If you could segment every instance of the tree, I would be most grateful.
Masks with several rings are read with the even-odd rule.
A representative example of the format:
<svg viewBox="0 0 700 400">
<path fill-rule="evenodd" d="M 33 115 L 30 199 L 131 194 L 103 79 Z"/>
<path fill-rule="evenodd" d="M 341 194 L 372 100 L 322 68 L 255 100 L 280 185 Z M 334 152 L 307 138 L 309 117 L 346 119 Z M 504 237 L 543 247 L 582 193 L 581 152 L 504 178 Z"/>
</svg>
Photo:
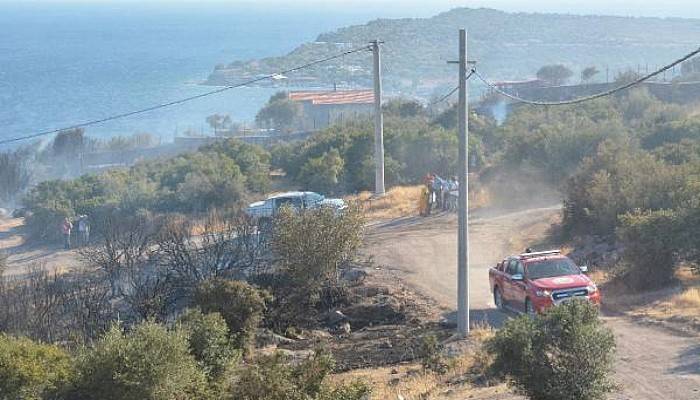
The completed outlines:
<svg viewBox="0 0 700 400">
<path fill-rule="evenodd" d="M 77 360 L 77 377 L 70 398 L 83 399 L 122 400 L 140 399 L 149 400 L 196 400 L 208 397 L 205 373 L 200 370 L 195 357 L 191 355 L 186 333 L 178 330 L 169 331 L 163 326 L 150 322 L 146 322 L 136 326 L 131 332 L 126 334 L 116 325 L 92 347 L 82 351 Z"/>
<path fill-rule="evenodd" d="M 265 249 L 257 234 L 256 223 L 243 212 L 228 216 L 217 211 L 211 211 L 204 220 L 203 227 L 200 221 L 195 222 L 182 216 L 168 216 L 158 235 L 158 261 L 181 288 L 193 288 L 205 281 L 214 278 L 222 278 L 234 276 L 256 265 L 260 260 Z M 204 229 L 198 236 L 194 234 L 195 229 Z"/>
<path fill-rule="evenodd" d="M 11 202 L 14 198 L 28 187 L 31 179 L 31 173 L 28 164 L 28 156 L 19 152 L 4 152 L 0 154 L 0 201 Z"/>
<path fill-rule="evenodd" d="M 58 156 L 73 155 L 79 154 L 83 149 L 85 142 L 85 131 L 81 127 L 69 130 L 65 130 L 58 133 L 53 142 L 52 147 L 54 155 Z"/>
<path fill-rule="evenodd" d="M 553 86 L 560 86 L 564 84 L 573 76 L 573 72 L 565 66 L 560 64 L 554 65 L 547 65 L 540 68 L 537 73 L 537 78 L 544 81 Z"/>
<path fill-rule="evenodd" d="M 120 285 L 120 280 L 128 272 L 133 272 L 141 274 L 150 259 L 157 231 L 155 223 L 150 214 L 144 211 L 132 214 L 129 210 L 121 210 L 114 208 L 107 208 L 99 215 L 93 216 L 97 229 L 95 233 L 101 239 L 97 245 L 85 247 L 80 250 L 81 257 L 89 264 L 104 271 L 109 279 L 113 297 L 123 293 L 123 289 Z"/>
<path fill-rule="evenodd" d="M 595 66 L 591 66 L 586 68 L 581 71 L 581 82 L 589 82 L 595 75 L 599 74 L 600 71 Z"/>
<path fill-rule="evenodd" d="M 37 400 L 48 398 L 55 398 L 56 393 L 62 390 L 69 381 L 73 374 L 71 357 L 66 352 L 56 346 L 36 343 L 26 338 L 14 338 L 0 333 L 0 398 L 9 400 L 10 399 Z"/>
<path fill-rule="evenodd" d="M 309 159 L 303 166 L 296 181 L 303 183 L 307 189 L 323 193 L 332 193 L 337 191 L 342 175 L 344 167 L 344 161 L 341 157 L 338 149 L 332 148 L 329 152 L 325 152 L 322 156 Z"/>
<path fill-rule="evenodd" d="M 214 132 L 214 134 L 218 136 L 222 130 L 224 130 L 230 127 L 232 123 L 231 117 L 228 115 L 218 114 L 214 114 L 206 117 L 206 122 L 210 125 Z"/>
<path fill-rule="evenodd" d="M 597 308 L 586 301 L 575 300 L 551 309 L 544 314 L 533 318 L 526 316 L 510 320 L 506 324 L 487 344 L 488 351 L 494 356 L 493 369 L 498 374 L 510 377 L 515 383 L 529 398 L 541 400 L 567 399 L 571 400 L 582 399 L 602 400 L 616 387 L 612 381 L 615 343 L 614 334 L 599 320 Z"/>
<path fill-rule="evenodd" d="M 296 129 L 302 114 L 302 107 L 300 103 L 295 101 L 289 100 L 284 92 L 279 92 L 270 98 L 268 102 L 258 113 L 255 119 L 257 124 L 275 129 L 284 132 L 291 132 Z"/>
</svg>

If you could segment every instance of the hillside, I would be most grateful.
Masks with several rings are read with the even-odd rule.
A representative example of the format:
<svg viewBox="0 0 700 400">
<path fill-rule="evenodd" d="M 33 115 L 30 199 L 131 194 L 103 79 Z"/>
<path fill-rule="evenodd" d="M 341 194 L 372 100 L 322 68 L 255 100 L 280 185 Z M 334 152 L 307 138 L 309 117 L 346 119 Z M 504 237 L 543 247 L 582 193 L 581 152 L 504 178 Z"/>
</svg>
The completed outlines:
<svg viewBox="0 0 700 400">
<path fill-rule="evenodd" d="M 520 13 L 510 13 L 489 9 L 458 8 L 429 18 L 407 19 L 378 19 L 364 25 L 350 26 L 319 35 L 316 42 L 303 44 L 285 56 L 238 62 L 216 68 L 210 77 L 209 84 L 240 82 L 243 78 L 262 73 L 269 73 L 350 48 L 360 46 L 375 38 L 384 40 L 385 83 L 391 90 L 414 91 L 447 84 L 454 81 L 454 66 L 449 66 L 444 62 L 457 57 L 457 29 L 467 27 L 469 34 L 469 57 L 479 61 L 481 71 L 494 79 L 514 79 L 532 76 L 541 65 L 552 63 L 563 63 L 576 71 L 595 64 L 601 72 L 600 79 L 605 79 L 605 69 L 608 65 L 612 75 L 614 71 L 641 65 L 643 69 L 667 62 L 696 48 L 700 40 L 700 20 Z M 371 56 L 360 53 L 290 76 L 290 83 L 309 82 L 314 78 L 323 83 L 367 84 L 370 77 Z"/>
</svg>

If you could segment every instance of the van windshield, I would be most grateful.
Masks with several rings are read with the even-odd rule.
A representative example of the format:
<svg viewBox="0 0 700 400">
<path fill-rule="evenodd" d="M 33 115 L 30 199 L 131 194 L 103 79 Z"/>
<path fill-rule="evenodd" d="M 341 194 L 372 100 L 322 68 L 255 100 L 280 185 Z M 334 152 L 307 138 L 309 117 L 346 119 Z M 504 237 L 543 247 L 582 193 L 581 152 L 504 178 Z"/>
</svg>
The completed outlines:
<svg viewBox="0 0 700 400">
<path fill-rule="evenodd" d="M 528 278 L 532 280 L 555 277 L 559 276 L 574 275 L 581 273 L 580 269 L 568 258 L 562 258 L 560 259 L 551 259 L 533 262 L 528 264 L 527 271 Z"/>
</svg>

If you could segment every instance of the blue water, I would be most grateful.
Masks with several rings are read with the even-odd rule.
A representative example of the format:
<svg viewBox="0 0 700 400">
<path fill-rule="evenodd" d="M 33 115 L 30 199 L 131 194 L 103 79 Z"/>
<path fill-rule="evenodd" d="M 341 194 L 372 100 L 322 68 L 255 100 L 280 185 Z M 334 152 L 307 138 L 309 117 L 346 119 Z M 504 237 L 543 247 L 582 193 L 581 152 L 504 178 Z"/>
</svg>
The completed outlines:
<svg viewBox="0 0 700 400">
<path fill-rule="evenodd" d="M 284 54 L 303 42 L 313 40 L 320 33 L 350 24 L 363 23 L 382 14 L 375 9 L 370 11 L 357 10 L 340 12 L 327 8 L 319 12 L 290 8 L 284 10 L 225 5 L 143 5 L 131 4 L 70 5 L 45 3 L 11 4 L 0 2 L 0 139 L 14 137 L 66 126 L 201 93 L 213 88 L 196 84 L 205 79 L 215 64 L 237 60 Z M 175 107 L 87 128 L 87 134 L 97 137 L 147 132 L 169 138 L 188 129 L 208 133 L 205 117 L 215 113 L 229 114 L 236 121 L 252 121 L 256 112 L 276 90 L 271 88 L 242 88 Z"/>
</svg>

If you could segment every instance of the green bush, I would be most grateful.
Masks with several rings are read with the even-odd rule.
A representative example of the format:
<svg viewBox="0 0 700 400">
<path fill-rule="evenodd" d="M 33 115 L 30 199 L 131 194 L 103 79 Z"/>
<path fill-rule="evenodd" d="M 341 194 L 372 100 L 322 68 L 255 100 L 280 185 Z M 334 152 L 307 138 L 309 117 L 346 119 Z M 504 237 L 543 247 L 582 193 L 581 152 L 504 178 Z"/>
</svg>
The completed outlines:
<svg viewBox="0 0 700 400">
<path fill-rule="evenodd" d="M 77 367 L 77 377 L 70 397 L 78 399 L 124 400 L 138 399 L 151 400 L 196 400 L 208 397 L 205 373 L 200 370 L 196 360 L 190 353 L 186 335 L 178 331 L 169 331 L 163 326 L 148 321 L 135 327 L 133 331 L 124 334 L 118 327 L 114 327 L 91 348 L 85 349 L 78 358 Z"/>
<path fill-rule="evenodd" d="M 109 171 L 99 174 L 82 176 L 76 179 L 45 181 L 32 188 L 23 199 L 32 216 L 26 221 L 32 236 L 45 239 L 60 239 L 59 224 L 63 218 L 83 214 L 93 217 L 106 207 L 116 207 L 127 212 L 142 208 L 152 212 L 177 212 L 192 213 L 203 212 L 213 208 L 224 208 L 239 205 L 249 190 L 262 192 L 268 188 L 270 154 L 259 147 L 238 142 L 233 139 L 202 148 L 196 152 L 183 154 L 164 160 L 138 163 L 130 169 Z"/>
<path fill-rule="evenodd" d="M 237 347 L 248 352 L 254 341 L 255 333 L 261 322 L 266 308 L 266 303 L 270 300 L 267 294 L 244 282 L 220 279 L 215 279 L 205 282 L 198 286 L 194 296 L 195 304 L 205 313 L 219 313 L 225 321 L 231 334 L 234 338 Z"/>
<path fill-rule="evenodd" d="M 613 333 L 599 320 L 597 308 L 587 302 L 577 300 L 555 307 L 533 319 L 527 316 L 511 320 L 487 343 L 487 349 L 494 356 L 493 369 L 497 374 L 510 377 L 518 387 L 530 398 L 539 400 L 562 399 L 567 400 L 589 399 L 596 400 L 605 398 L 615 387 L 612 381 L 615 343 Z"/>
<path fill-rule="evenodd" d="M 219 313 L 204 314 L 198 310 L 187 310 L 178 320 L 179 329 L 183 330 L 187 335 L 190 351 L 208 376 L 212 379 L 218 379 L 237 362 L 239 353 L 235 348 L 229 336 L 229 330 L 226 322 Z"/>
<path fill-rule="evenodd" d="M 37 343 L 25 338 L 15 338 L 0 334 L 0 399 L 7 400 L 21 399 L 26 400 L 37 400 L 47 398 L 51 398 L 69 382 L 73 373 L 71 358 L 66 352 L 55 346 Z"/>
<path fill-rule="evenodd" d="M 271 240 L 271 247 L 277 261 L 278 270 L 271 276 L 259 277 L 263 286 L 270 289 L 274 297 L 266 317 L 268 325 L 277 330 L 282 331 L 291 326 L 305 326 L 313 323 L 319 310 L 324 304 L 332 306 L 333 298 L 343 298 L 343 291 L 338 280 L 340 268 L 354 258 L 361 243 L 364 226 L 364 218 L 361 209 L 354 205 L 340 214 L 329 208 L 299 212 L 285 209 L 275 218 Z"/>
<path fill-rule="evenodd" d="M 246 368 L 241 370 L 239 374 L 232 383 L 230 391 L 230 399 L 241 400 L 306 400 L 319 399 L 324 388 L 323 383 L 324 379 L 332 370 L 334 366 L 334 361 L 328 353 L 318 350 L 313 356 L 296 365 L 290 364 L 280 352 L 270 355 L 261 356 Z M 336 389 L 338 394 L 350 395 L 361 392 L 347 387 L 344 392 L 340 389 Z"/>
<path fill-rule="evenodd" d="M 337 191 L 340 181 L 340 177 L 343 171 L 344 166 L 344 162 L 337 149 L 333 148 L 330 151 L 326 152 L 321 156 L 316 158 L 312 158 L 307 161 L 301 169 L 297 178 L 298 182 L 305 182 L 305 189 L 323 193 L 332 193 Z"/>
<path fill-rule="evenodd" d="M 624 248 L 623 258 L 625 266 L 623 281 L 636 289 L 658 288 L 668 284 L 673 280 L 676 264 L 676 256 L 683 241 L 682 237 L 685 232 L 683 221 L 677 213 L 669 210 L 651 211 L 629 213 L 621 216 L 618 231 L 618 236 Z"/>
</svg>

